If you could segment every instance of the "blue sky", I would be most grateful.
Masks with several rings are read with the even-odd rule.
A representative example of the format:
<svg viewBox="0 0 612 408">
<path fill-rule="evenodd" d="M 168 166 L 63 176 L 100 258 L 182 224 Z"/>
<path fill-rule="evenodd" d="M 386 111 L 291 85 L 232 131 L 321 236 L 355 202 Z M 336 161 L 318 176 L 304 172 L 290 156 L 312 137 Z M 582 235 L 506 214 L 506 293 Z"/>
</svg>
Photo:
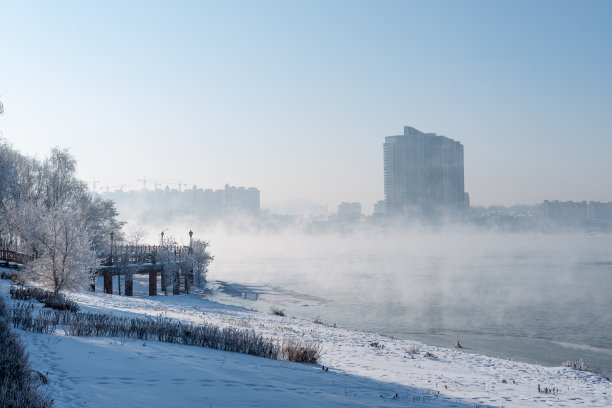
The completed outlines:
<svg viewBox="0 0 612 408">
<path fill-rule="evenodd" d="M 90 182 L 95 178 L 103 185 L 139 188 L 138 178 L 178 179 L 190 185 L 219 188 L 226 183 L 260 188 L 263 205 L 302 197 L 333 208 L 341 201 L 360 201 L 369 212 L 374 202 L 383 198 L 382 147 L 384 136 L 402 133 L 404 124 L 450 137 L 465 144 L 465 185 L 474 205 L 538 203 L 545 199 L 612 201 L 612 1 L 317 1 L 119 2 L 110 1 L 0 2 L 0 99 L 6 107 L 0 123 L 3 136 L 22 152 L 43 157 L 53 145 L 68 147 L 78 159 L 80 176 Z"/>
</svg>

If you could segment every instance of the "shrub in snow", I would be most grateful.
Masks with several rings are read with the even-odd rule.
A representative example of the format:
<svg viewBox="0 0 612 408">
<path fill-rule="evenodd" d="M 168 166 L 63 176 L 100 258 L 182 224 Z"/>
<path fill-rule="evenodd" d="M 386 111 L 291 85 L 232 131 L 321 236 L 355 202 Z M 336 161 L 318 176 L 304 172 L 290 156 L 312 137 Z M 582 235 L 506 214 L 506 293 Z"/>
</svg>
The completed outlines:
<svg viewBox="0 0 612 408">
<path fill-rule="evenodd" d="M 9 280 L 14 284 L 20 285 L 24 285 L 25 283 L 24 275 L 20 273 L 11 272 L 9 273 L 5 273 L 4 271 L 0 273 L 0 279 Z"/>
<path fill-rule="evenodd" d="M 43 302 L 46 307 L 56 310 L 66 310 L 72 312 L 77 312 L 79 309 L 78 305 L 73 301 L 68 298 L 62 294 L 55 294 L 51 293 L 49 297 Z"/>
<path fill-rule="evenodd" d="M 548 394 L 552 394 L 556 395 L 559 393 L 559 389 L 556 387 L 548 388 L 550 387 L 541 387 L 540 383 L 539 385 L 538 383 L 538 391 L 539 393 Z"/>
<path fill-rule="evenodd" d="M 33 287 L 27 287 L 29 288 L 11 286 L 10 290 L 10 294 L 12 298 L 20 300 L 27 300 L 34 299 L 42 303 L 47 307 L 56 310 L 67 310 L 73 312 L 77 312 L 79 309 L 78 305 L 73 301 L 67 298 L 64 294 L 56 293 Z"/>
<path fill-rule="evenodd" d="M 271 314 L 279 316 L 285 316 L 284 310 L 276 306 L 272 306 L 270 309 Z"/>
<path fill-rule="evenodd" d="M 42 289 L 34 287 L 30 287 L 26 288 L 22 287 L 12 286 L 10 288 L 10 295 L 13 299 L 22 300 L 27 300 L 34 299 L 42 302 L 43 299 L 46 298 L 48 292 Z"/>
<path fill-rule="evenodd" d="M 581 360 L 573 361 L 566 361 L 562 363 L 562 366 L 584 371 L 592 371 L 591 367 L 589 367 L 588 363 L 580 359 Z"/>
<path fill-rule="evenodd" d="M 64 324 L 67 335 L 82 336 L 103 336 L 133 338 L 141 340 L 154 340 L 162 342 L 197 346 L 248 354 L 275 359 L 279 357 L 277 343 L 250 330 L 240 330 L 232 328 L 221 328 L 210 324 L 198 325 L 188 324 L 174 321 L 166 318 L 132 318 L 101 314 L 81 313 L 64 313 L 60 316 L 59 323 Z"/>
<path fill-rule="evenodd" d="M 407 353 L 412 354 L 416 354 L 420 353 L 420 346 L 415 344 L 412 344 L 406 351 Z"/>
<path fill-rule="evenodd" d="M 574 361 L 566 361 L 562 363 L 562 367 L 567 367 L 583 371 L 591 372 L 597 374 L 604 376 L 603 375 L 600 369 L 595 367 L 590 366 L 587 362 L 581 359 L 580 360 Z"/>
<path fill-rule="evenodd" d="M 13 307 L 11 311 L 10 319 L 12 323 L 14 328 L 25 330 L 32 331 L 33 323 L 32 321 L 33 317 L 33 305 L 25 303 L 16 303 Z"/>
<path fill-rule="evenodd" d="M 296 342 L 292 340 L 288 340 L 283 343 L 282 351 L 283 355 L 282 359 L 295 362 L 304 363 L 316 363 L 320 356 L 320 346 L 306 343 Z"/>
<path fill-rule="evenodd" d="M 14 273 L 7 273 L 3 271 L 0 274 L 0 279 L 6 280 L 10 280 L 14 281 L 17 280 L 17 275 Z"/>
<path fill-rule="evenodd" d="M 238 352 L 273 359 L 284 359 L 290 361 L 305 363 L 316 363 L 320 355 L 320 349 L 318 345 L 288 341 L 281 345 L 273 339 L 265 337 L 252 330 L 243 330 L 230 327 L 223 328 L 209 324 L 197 325 L 179 322 L 165 318 L 139 318 L 121 317 L 107 314 L 75 313 L 60 311 L 41 310 L 35 315 L 32 304 L 20 303 L 14 305 L 11 316 L 14 327 L 26 330 L 48 333 L 53 333 L 58 325 L 64 326 L 65 334 L 76 336 L 105 336 L 149 340 L 211 348 L 225 351 Z"/>
<path fill-rule="evenodd" d="M 46 334 L 54 333 L 60 317 L 59 312 L 47 310 L 39 311 L 36 315 L 33 313 L 34 309 L 33 305 L 29 303 L 18 303 L 13 306 L 10 316 L 10 322 L 12 323 L 14 328 Z"/>
<path fill-rule="evenodd" d="M 39 392 L 39 387 L 47 382 L 46 377 L 37 371 L 31 369 L 24 347 L 18 336 L 10 330 L 6 307 L 3 299 L 0 297 L 0 407 L 18 407 L 45 408 L 52 407 L 53 401 L 48 394 Z"/>
</svg>

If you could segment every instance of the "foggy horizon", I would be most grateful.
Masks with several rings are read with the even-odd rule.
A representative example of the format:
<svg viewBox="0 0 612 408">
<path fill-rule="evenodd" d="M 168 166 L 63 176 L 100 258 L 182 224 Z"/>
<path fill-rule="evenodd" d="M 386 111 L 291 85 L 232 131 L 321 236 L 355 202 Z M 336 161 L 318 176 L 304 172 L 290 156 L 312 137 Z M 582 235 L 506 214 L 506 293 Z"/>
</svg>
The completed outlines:
<svg viewBox="0 0 612 408">
<path fill-rule="evenodd" d="M 6 110 L 0 119 L 2 136 L 24 154 L 43 158 L 53 146 L 67 147 L 77 159 L 79 176 L 89 184 L 140 189 L 142 179 L 165 178 L 207 188 L 221 188 L 226 184 L 259 188 L 263 207 L 292 200 L 306 200 L 335 209 L 339 202 L 361 202 L 365 213 L 371 213 L 374 203 L 383 199 L 383 140 L 409 126 L 456 140 L 465 145 L 465 187 L 474 206 L 537 204 L 544 200 L 612 202 L 611 174 L 612 126 L 609 109 L 612 80 L 610 2 L 537 2 L 391 2 L 385 3 L 323 2 L 291 3 L 271 1 L 255 5 L 250 3 L 182 2 L 177 7 L 147 2 L 80 4 L 60 8 L 43 2 L 4 4 L 0 20 L 0 34 L 4 40 L 0 70 L 0 98 Z"/>
</svg>

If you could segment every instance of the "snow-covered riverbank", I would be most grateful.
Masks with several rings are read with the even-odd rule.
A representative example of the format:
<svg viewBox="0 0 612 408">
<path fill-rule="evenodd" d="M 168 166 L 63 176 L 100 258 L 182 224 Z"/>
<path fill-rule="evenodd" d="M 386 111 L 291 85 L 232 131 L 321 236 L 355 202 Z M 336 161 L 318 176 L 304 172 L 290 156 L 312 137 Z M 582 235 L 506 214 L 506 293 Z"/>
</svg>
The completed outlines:
<svg viewBox="0 0 612 408">
<path fill-rule="evenodd" d="M 248 328 L 280 340 L 289 339 L 319 343 L 322 349 L 320 365 L 308 365 L 271 360 L 241 354 L 181 345 L 108 338 L 68 337 L 61 330 L 51 335 L 18 331 L 27 346 L 33 368 L 47 374 L 57 407 L 192 407 L 255 407 L 418 406 L 429 407 L 530 407 L 544 406 L 567 407 L 612 407 L 612 383 L 595 374 L 559 367 L 546 367 L 476 355 L 459 350 L 433 347 L 414 342 L 342 329 L 297 319 L 260 313 L 208 301 L 197 295 L 145 297 L 128 297 L 95 293 L 73 293 L 69 296 L 78 302 L 82 311 L 135 315 L 164 316 L 182 321 Z M 8 281 L 0 281 L 1 294 L 8 298 Z M 538 392 L 538 385 L 559 390 L 549 394 Z"/>
</svg>

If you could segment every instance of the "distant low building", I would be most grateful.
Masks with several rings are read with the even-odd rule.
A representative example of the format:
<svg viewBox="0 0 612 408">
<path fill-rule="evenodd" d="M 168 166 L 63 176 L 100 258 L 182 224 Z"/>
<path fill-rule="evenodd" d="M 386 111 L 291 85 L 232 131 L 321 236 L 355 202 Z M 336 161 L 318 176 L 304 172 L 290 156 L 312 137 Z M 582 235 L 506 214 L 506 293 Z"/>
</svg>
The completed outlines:
<svg viewBox="0 0 612 408">
<path fill-rule="evenodd" d="M 260 192 L 257 188 L 251 187 L 237 187 L 226 184 L 224 188 L 216 190 L 208 189 L 202 189 L 195 186 L 192 189 L 185 192 L 187 199 L 191 201 L 193 211 L 197 212 L 209 217 L 223 218 L 224 217 L 239 214 L 244 214 L 254 216 L 259 215 L 260 209 Z"/>
<path fill-rule="evenodd" d="M 138 218 L 162 218 L 167 219 L 177 216 L 189 215 L 204 219 L 216 219 L 242 215 L 257 217 L 260 213 L 260 191 L 253 187 L 238 187 L 227 185 L 222 189 L 215 190 L 198 188 L 194 185 L 191 189 L 180 191 L 166 187 L 166 189 L 130 191 L 117 191 L 105 193 L 105 197 L 112 199 L 116 203 L 119 210 L 122 214 L 130 214 Z"/>
<path fill-rule="evenodd" d="M 385 214 L 386 212 L 386 203 L 384 200 L 380 200 L 374 204 L 374 208 L 373 215 L 376 216 L 380 216 Z"/>
<path fill-rule="evenodd" d="M 544 200 L 542 209 L 544 221 L 549 224 L 569 226 L 578 226 L 584 224 L 587 220 L 587 201 L 577 202 L 569 201 L 565 202 Z"/>
<path fill-rule="evenodd" d="M 612 229 L 612 202 L 605 203 L 590 201 L 592 202 L 583 201 L 579 202 L 569 201 L 563 202 L 555 200 L 553 201 L 545 200 L 542 205 L 542 214 L 543 220 L 546 225 L 567 227 L 585 227 L 600 230 L 608 230 Z"/>
<path fill-rule="evenodd" d="M 612 202 L 603 203 L 601 202 L 594 202 L 592 201 L 588 203 L 587 213 L 589 221 L 594 222 L 608 223 L 612 223 Z"/>
<path fill-rule="evenodd" d="M 344 220 L 352 220 L 359 219 L 362 214 L 362 208 L 360 203 L 356 202 L 343 202 L 338 205 L 338 218 Z"/>
</svg>

